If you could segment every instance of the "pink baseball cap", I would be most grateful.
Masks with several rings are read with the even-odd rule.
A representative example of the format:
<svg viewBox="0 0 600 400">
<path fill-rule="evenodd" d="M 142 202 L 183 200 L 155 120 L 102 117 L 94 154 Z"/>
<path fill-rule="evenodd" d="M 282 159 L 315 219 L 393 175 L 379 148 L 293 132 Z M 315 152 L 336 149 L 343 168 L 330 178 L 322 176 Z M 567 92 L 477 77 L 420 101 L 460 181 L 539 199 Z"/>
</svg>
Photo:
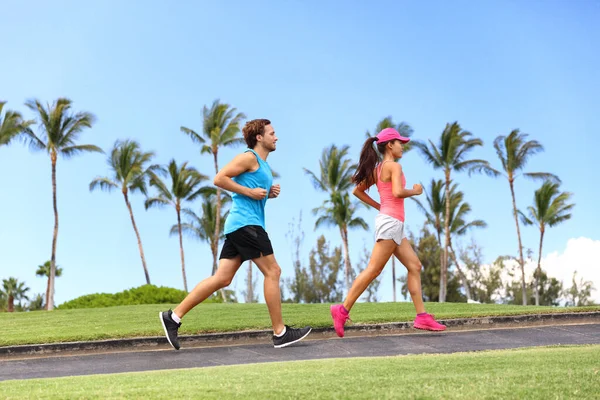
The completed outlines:
<svg viewBox="0 0 600 400">
<path fill-rule="evenodd" d="M 385 128 L 376 136 L 378 144 L 379 143 L 384 143 L 395 139 L 399 140 L 403 143 L 408 143 L 410 140 L 410 138 L 401 136 L 398 132 L 398 131 L 393 128 Z"/>
</svg>

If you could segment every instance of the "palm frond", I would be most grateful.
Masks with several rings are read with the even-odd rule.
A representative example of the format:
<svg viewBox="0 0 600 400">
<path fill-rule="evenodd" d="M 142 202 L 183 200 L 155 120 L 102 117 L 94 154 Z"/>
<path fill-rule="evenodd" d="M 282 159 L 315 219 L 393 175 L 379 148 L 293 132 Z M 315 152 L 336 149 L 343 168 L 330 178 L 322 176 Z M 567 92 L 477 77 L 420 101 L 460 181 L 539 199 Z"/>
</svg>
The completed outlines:
<svg viewBox="0 0 600 400">
<path fill-rule="evenodd" d="M 96 177 L 89 185 L 89 190 L 94 191 L 98 186 L 101 190 L 105 191 L 110 192 L 114 189 L 118 189 L 119 185 L 115 182 L 106 177 Z"/>
<path fill-rule="evenodd" d="M 545 180 L 560 184 L 561 182 L 560 178 L 552 173 L 535 172 L 533 173 L 525 173 L 523 174 L 524 176 L 533 180 Z"/>
<path fill-rule="evenodd" d="M 206 140 L 199 134 L 193 130 L 189 128 L 182 126 L 180 128 L 181 132 L 182 132 L 188 135 L 192 140 L 195 143 L 203 144 Z"/>
<path fill-rule="evenodd" d="M 66 158 L 69 158 L 75 155 L 86 152 L 90 152 L 105 153 L 100 147 L 93 145 L 75 145 L 73 146 L 65 147 L 59 150 L 61 154 Z"/>
</svg>

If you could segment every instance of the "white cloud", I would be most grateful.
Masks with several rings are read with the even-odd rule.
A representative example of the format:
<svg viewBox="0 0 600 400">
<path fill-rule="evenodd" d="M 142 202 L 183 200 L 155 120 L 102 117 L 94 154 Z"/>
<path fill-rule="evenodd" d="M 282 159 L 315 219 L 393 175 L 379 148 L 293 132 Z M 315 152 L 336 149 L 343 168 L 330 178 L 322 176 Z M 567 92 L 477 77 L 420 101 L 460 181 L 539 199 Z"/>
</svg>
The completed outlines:
<svg viewBox="0 0 600 400">
<path fill-rule="evenodd" d="M 600 303 L 600 240 L 595 240 L 583 237 L 568 239 L 565 250 L 561 253 L 555 251 L 542 258 L 541 262 L 541 266 L 548 276 L 562 281 L 564 289 L 570 288 L 572 284 L 573 273 L 577 270 L 577 283 L 582 278 L 593 283 L 594 289 L 591 294 L 591 299 L 596 303 Z M 509 260 L 504 262 L 505 267 L 501 274 L 502 281 L 506 283 L 515 280 L 520 281 L 521 273 L 515 260 Z M 537 258 L 525 260 L 525 269 L 526 279 L 529 283 L 533 278 L 534 271 L 537 266 Z M 490 265 L 482 265 L 480 270 L 484 276 L 489 276 Z M 499 294 L 505 296 L 503 288 Z"/>
<path fill-rule="evenodd" d="M 600 302 L 600 240 L 594 240 L 589 238 L 582 237 L 569 239 L 563 253 L 553 252 L 542 258 L 541 265 L 548 275 L 562 281 L 565 288 L 572 286 L 572 279 L 574 271 L 577 271 L 577 279 L 582 278 L 593 283 L 595 289 L 592 293 L 592 298 L 596 303 Z M 527 264 L 531 272 L 536 265 L 533 261 L 531 266 Z"/>
</svg>

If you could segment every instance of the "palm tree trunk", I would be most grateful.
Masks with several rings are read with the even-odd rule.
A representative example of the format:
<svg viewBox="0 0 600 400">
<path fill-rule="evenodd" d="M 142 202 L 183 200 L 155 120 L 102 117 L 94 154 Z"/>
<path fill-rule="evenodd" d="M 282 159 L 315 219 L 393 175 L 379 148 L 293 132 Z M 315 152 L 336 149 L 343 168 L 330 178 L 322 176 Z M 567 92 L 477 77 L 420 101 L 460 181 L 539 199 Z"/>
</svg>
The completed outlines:
<svg viewBox="0 0 600 400">
<path fill-rule="evenodd" d="M 393 289 L 393 302 L 396 302 L 396 282 L 395 263 L 395 255 L 392 255 L 392 271 Z"/>
<path fill-rule="evenodd" d="M 351 265 L 349 255 L 348 240 L 347 227 L 340 227 L 340 231 L 342 238 L 344 250 L 345 268 L 345 277 L 346 293 L 348 293 L 350 286 L 350 279 Z"/>
<path fill-rule="evenodd" d="M 149 274 L 147 267 L 140 235 L 136 225 L 133 213 L 132 208 L 128 199 L 127 189 L 125 188 L 123 191 L 124 198 L 130 215 L 131 220 L 137 239 L 140 255 L 142 263 L 147 285 L 151 284 Z"/>
<path fill-rule="evenodd" d="M 254 301 L 253 284 L 252 263 L 251 259 L 250 261 L 249 259 L 248 264 L 247 278 L 246 301 L 247 303 L 251 303 Z"/>
<path fill-rule="evenodd" d="M 50 278 L 48 274 L 47 286 L 46 295 L 46 300 L 45 307 L 47 311 L 48 309 L 49 298 L 50 288 Z"/>
<path fill-rule="evenodd" d="M 451 255 L 454 263 L 455 263 L 458 272 L 463 282 L 463 285 L 465 290 L 465 294 L 467 298 L 467 300 L 471 300 L 472 299 L 469 287 L 467 278 L 460 266 L 458 262 L 453 248 L 451 244 L 450 245 Z"/>
<path fill-rule="evenodd" d="M 56 273 L 56 251 L 58 232 L 59 222 L 57 204 L 57 195 L 56 172 L 57 153 L 53 150 L 51 153 L 52 177 L 53 203 L 53 208 L 55 220 L 53 235 L 51 258 L 51 264 L 49 281 L 47 310 L 53 310 L 54 306 L 55 275 Z"/>
<path fill-rule="evenodd" d="M 444 255 L 442 251 L 440 251 L 440 282 L 441 280 L 441 274 L 443 263 L 443 259 Z M 443 245 L 441 241 L 441 231 L 437 231 L 438 243 L 439 248 L 441 249 Z M 438 297 L 438 302 L 439 300 L 439 295 Z M 441 294 L 441 290 L 440 288 L 440 292 Z M 441 281 L 440 284 L 441 286 Z"/>
<path fill-rule="evenodd" d="M 216 196 L 216 205 L 215 228 L 215 232 L 213 241 L 215 249 L 218 249 L 219 240 L 220 236 L 221 212 L 222 203 L 221 198 L 221 189 L 217 185 Z M 217 266 L 217 258 L 216 251 L 213 255 L 213 260 L 212 275 L 216 274 Z M 214 150 L 213 152 L 215 171 L 216 175 L 218 172 L 218 162 L 217 157 L 218 153 Z M 224 303 L 228 302 L 224 288 L 220 289 L 220 293 Z"/>
<path fill-rule="evenodd" d="M 513 208 L 513 213 L 516 225 L 517 231 L 519 250 L 519 262 L 521 269 L 522 299 L 523 297 L 522 304 L 527 306 L 527 297 L 525 275 L 524 266 L 523 251 L 519 225 L 518 218 L 518 212 L 516 204 L 513 181 L 511 177 L 509 177 L 509 183 L 511 191 L 512 200 Z"/>
<path fill-rule="evenodd" d="M 215 228 L 215 232 L 213 240 L 215 248 L 218 248 L 219 239 L 220 235 L 221 207 L 222 206 L 221 201 L 221 188 L 217 187 L 216 194 L 216 205 Z M 214 159 L 215 173 L 218 174 L 218 168 L 217 153 L 213 152 Z M 217 265 L 216 256 L 213 259 L 213 266 L 212 275 L 216 274 Z"/>
<path fill-rule="evenodd" d="M 181 223 L 180 212 L 180 208 L 178 204 L 176 207 L 178 226 L 179 237 L 180 249 L 180 253 L 182 268 L 182 273 L 184 285 L 184 289 L 187 294 L 188 291 L 187 282 L 185 269 L 184 248 L 183 250 L 182 233 Z"/>
<path fill-rule="evenodd" d="M 445 204 L 446 208 L 444 224 L 445 226 L 445 235 L 444 258 L 442 261 L 441 275 L 440 282 L 440 291 L 439 302 L 445 302 L 446 300 L 447 277 L 448 261 L 448 255 L 450 234 L 449 230 L 450 210 L 450 170 L 446 170 L 445 175 L 446 181 L 446 185 L 445 189 L 446 195 Z"/>
<path fill-rule="evenodd" d="M 539 286 L 541 271 L 541 263 L 542 251 L 544 232 L 544 227 L 542 226 L 540 230 L 540 237 L 539 254 L 535 280 L 535 298 L 536 306 L 539 306 Z"/>
<path fill-rule="evenodd" d="M 7 312 L 14 312 L 14 296 L 10 295 L 9 294 L 7 301 Z"/>
</svg>

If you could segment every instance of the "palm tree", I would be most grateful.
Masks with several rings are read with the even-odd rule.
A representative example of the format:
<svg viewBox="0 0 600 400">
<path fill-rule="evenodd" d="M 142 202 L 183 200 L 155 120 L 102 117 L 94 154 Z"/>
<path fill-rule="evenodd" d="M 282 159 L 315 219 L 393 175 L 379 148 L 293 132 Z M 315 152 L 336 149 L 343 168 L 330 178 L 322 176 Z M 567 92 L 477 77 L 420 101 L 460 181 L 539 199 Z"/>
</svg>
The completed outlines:
<svg viewBox="0 0 600 400">
<path fill-rule="evenodd" d="M 185 270 L 185 263 L 182 236 L 181 217 L 182 203 L 193 201 L 207 189 L 199 187 L 200 183 L 208 178 L 192 167 L 188 167 L 186 161 L 179 167 L 173 158 L 168 165 L 167 169 L 161 168 L 156 171 L 149 171 L 150 179 L 150 185 L 155 187 L 158 191 L 158 196 L 147 198 L 145 202 L 145 208 L 148 209 L 155 206 L 162 206 L 169 205 L 174 207 L 176 211 L 179 235 L 180 253 L 184 285 L 184 289 L 187 293 L 187 282 Z M 168 173 L 171 179 L 171 187 L 169 188 L 161 179 L 156 172 L 163 174 Z"/>
<path fill-rule="evenodd" d="M 514 184 L 515 179 L 519 176 L 518 173 L 524 169 L 530 157 L 535 154 L 544 151 L 543 147 L 538 141 L 532 140 L 527 141 L 528 134 L 522 134 L 518 129 L 514 129 L 508 136 L 498 136 L 494 141 L 494 147 L 502 165 L 504 171 L 504 175 L 508 180 L 511 193 L 514 219 L 516 224 L 519 250 L 519 262 L 521 270 L 521 278 L 523 305 L 527 305 L 527 298 L 524 265 L 523 249 L 518 217 L 518 210 L 515 197 Z M 551 180 L 560 184 L 560 180 L 555 175 L 548 173 L 536 172 L 534 173 L 523 173 L 524 176 L 534 179 L 538 179 Z"/>
<path fill-rule="evenodd" d="M 442 247 L 441 235 L 443 231 L 444 227 L 445 199 L 444 182 L 445 181 L 432 179 L 430 183 L 429 189 L 425 189 L 425 186 L 423 185 L 427 203 L 427 208 L 422 204 L 420 200 L 415 197 L 410 197 L 417 205 L 418 208 L 422 211 L 426 218 L 426 223 L 432 226 L 436 233 L 437 237 L 438 245 Z M 443 254 L 440 252 L 440 266 L 443 265 Z"/>
<path fill-rule="evenodd" d="M 183 209 L 182 213 L 188 217 L 188 222 L 182 223 L 181 228 L 182 232 L 192 237 L 209 243 L 214 261 L 218 256 L 218 241 L 215 241 L 213 237 L 216 231 L 215 225 L 216 223 L 216 204 L 215 200 L 216 194 L 216 190 L 212 187 L 211 190 L 206 190 L 202 192 L 201 217 L 189 209 Z M 223 230 L 225 218 L 227 217 L 228 211 L 219 220 L 221 225 L 220 230 L 221 239 L 224 237 Z M 172 235 L 178 234 L 179 230 L 178 223 L 172 226 L 170 233 Z M 222 205 L 224 205 L 231 201 L 231 196 L 224 193 Z M 216 265 L 213 264 L 212 276 L 216 271 Z"/>
<path fill-rule="evenodd" d="M 29 127 L 24 130 L 32 149 L 39 150 L 46 150 L 50 157 L 51 163 L 54 222 L 51 258 L 51 266 L 48 310 L 54 310 L 54 285 L 56 258 L 56 250 L 59 221 L 57 205 L 56 164 L 59 155 L 66 158 L 82 153 L 93 152 L 103 153 L 100 148 L 91 144 L 80 145 L 76 144 L 81 133 L 87 128 L 91 128 L 95 120 L 94 115 L 88 112 L 71 112 L 72 101 L 66 98 L 60 98 L 52 104 L 43 105 L 39 100 L 35 99 L 26 102 L 26 106 L 36 113 L 42 135 L 36 135 Z"/>
<path fill-rule="evenodd" d="M 318 190 L 328 193 L 332 195 L 337 192 L 342 193 L 348 190 L 352 187 L 351 176 L 357 165 L 353 164 L 351 160 L 347 158 L 349 147 L 346 145 L 339 148 L 335 145 L 323 149 L 319 165 L 320 176 L 319 177 L 313 172 L 303 167 L 305 173 L 309 176 L 314 187 Z"/>
<path fill-rule="evenodd" d="M 447 275 L 448 263 L 448 255 L 450 240 L 450 227 L 448 221 L 450 221 L 450 193 L 451 171 L 457 172 L 468 171 L 469 175 L 475 172 L 483 172 L 493 176 L 497 175 L 497 171 L 493 170 L 487 161 L 479 159 L 466 159 L 468 153 L 476 147 L 483 145 L 483 141 L 479 138 L 475 138 L 470 132 L 463 130 L 457 122 L 451 124 L 447 124 L 441 135 L 440 140 L 437 146 L 429 139 L 429 145 L 423 142 L 417 141 L 413 141 L 413 145 L 420 150 L 425 159 L 436 169 L 440 169 L 444 172 L 445 180 L 446 197 L 445 226 L 445 237 L 444 256 L 441 270 L 440 283 L 440 291 L 439 302 L 445 302 L 446 296 Z"/>
<path fill-rule="evenodd" d="M 149 176 L 149 172 L 158 168 L 156 165 L 147 166 L 151 161 L 154 156 L 154 152 L 145 152 L 141 151 L 139 143 L 131 140 L 116 141 L 110 155 L 107 160 L 111 170 L 113 177 L 97 177 L 89 184 L 89 190 L 92 191 L 99 187 L 101 189 L 110 192 L 114 189 L 120 189 L 123 195 L 137 239 L 141 259 L 147 285 L 151 284 L 140 235 L 135 221 L 131 205 L 129 199 L 129 192 L 134 193 L 138 191 L 147 196 L 147 179 Z"/>
<path fill-rule="evenodd" d="M 451 203 L 450 232 L 450 239 L 449 244 L 450 254 L 456 267 L 458 272 L 462 279 L 465 290 L 465 294 L 468 301 L 472 298 L 467 277 L 461 268 L 452 245 L 452 236 L 457 237 L 464 236 L 470 228 L 477 227 L 483 228 L 488 225 L 482 220 L 475 220 L 467 223 L 465 220 L 467 216 L 472 210 L 470 205 L 465 201 L 463 192 L 456 190 L 456 183 L 451 189 L 451 198 L 450 205 Z"/>
<path fill-rule="evenodd" d="M 11 140 L 17 136 L 21 133 L 29 126 L 34 122 L 32 121 L 24 121 L 21 114 L 18 112 L 10 110 L 6 110 L 2 118 L 2 113 L 4 106 L 7 102 L 0 102 L 0 146 L 9 144 Z"/>
<path fill-rule="evenodd" d="M 185 133 L 196 143 L 203 144 L 201 151 L 202 154 L 208 153 L 213 155 L 215 174 L 219 172 L 218 159 L 218 152 L 220 148 L 235 146 L 244 143 L 244 139 L 239 135 L 241 122 L 246 116 L 242 113 L 236 113 L 237 109 L 232 107 L 228 104 L 222 103 L 217 98 L 210 108 L 203 106 L 203 124 L 202 135 L 191 129 L 181 126 L 181 131 Z M 221 237 L 222 224 L 220 223 L 222 202 L 221 197 L 222 189 L 217 187 L 216 195 L 215 230 L 214 235 L 211 235 L 214 241 L 210 246 L 217 248 Z M 217 263 L 216 255 L 213 259 L 213 275 L 216 271 Z M 208 140 L 208 145 L 204 143 Z"/>
<path fill-rule="evenodd" d="M 28 300 L 28 295 L 27 297 L 26 292 L 30 290 L 28 287 L 25 287 L 23 282 L 19 282 L 16 278 L 11 277 L 7 279 L 3 279 L 3 291 L 4 295 L 7 299 L 7 312 L 14 312 L 14 304 L 15 300 L 19 300 L 23 299 Z"/>
<path fill-rule="evenodd" d="M 47 261 L 43 264 L 38 266 L 38 268 L 36 271 L 36 276 L 43 277 L 47 277 L 48 281 L 45 299 L 46 309 L 48 306 L 49 298 L 49 294 L 51 267 L 51 261 Z M 61 277 L 63 269 L 56 265 L 55 277 Z"/>
<path fill-rule="evenodd" d="M 529 218 L 521 212 L 521 218 L 524 225 L 531 225 L 535 223 L 538 227 L 540 231 L 540 238 L 538 263 L 535 275 L 535 298 L 536 306 L 539 305 L 539 284 L 541 273 L 541 262 L 543 241 L 546 227 L 553 227 L 571 218 L 570 210 L 574 207 L 574 203 L 569 203 L 572 194 L 568 192 L 560 192 L 558 183 L 549 181 L 545 181 L 539 189 L 535 191 L 533 206 L 528 206 Z"/>
<path fill-rule="evenodd" d="M 321 207 L 313 209 L 313 214 L 318 216 L 315 226 L 316 229 L 323 225 L 336 226 L 339 228 L 343 244 L 345 264 L 345 276 L 346 290 L 350 289 L 350 278 L 352 270 L 349 254 L 348 237 L 348 228 L 357 228 L 368 229 L 368 225 L 361 217 L 355 217 L 356 210 L 360 202 L 351 202 L 348 192 L 335 192 L 330 199 L 326 200 Z"/>
<path fill-rule="evenodd" d="M 336 225 L 339 227 L 344 249 L 346 286 L 348 290 L 350 286 L 351 262 L 349 257 L 347 227 L 363 226 L 366 230 L 368 226 L 362 218 L 353 218 L 356 207 L 355 203 L 349 201 L 348 190 L 352 187 L 351 176 L 356 167 L 347 156 L 350 147 L 346 145 L 339 148 L 334 144 L 323 149 L 319 165 L 319 177 L 313 172 L 304 168 L 305 173 L 309 176 L 314 187 L 318 190 L 328 193 L 329 197 L 322 206 L 313 210 L 313 214 L 324 213 L 316 222 L 315 228 L 324 223 Z"/>
</svg>

